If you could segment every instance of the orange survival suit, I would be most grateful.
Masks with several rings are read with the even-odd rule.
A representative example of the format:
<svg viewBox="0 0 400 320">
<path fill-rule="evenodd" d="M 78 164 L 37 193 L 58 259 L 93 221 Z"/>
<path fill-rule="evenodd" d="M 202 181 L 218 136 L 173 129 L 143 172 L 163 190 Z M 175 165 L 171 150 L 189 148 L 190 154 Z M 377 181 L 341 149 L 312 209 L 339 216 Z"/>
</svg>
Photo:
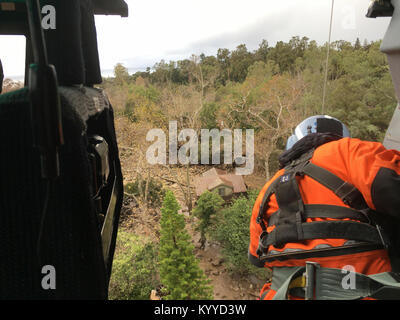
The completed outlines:
<svg viewBox="0 0 400 320">
<path fill-rule="evenodd" d="M 281 169 L 262 189 L 254 205 L 250 226 L 249 260 L 258 267 L 266 267 L 272 269 L 272 281 L 266 284 L 261 292 L 261 300 L 273 300 L 280 288 L 286 280 L 285 299 L 305 299 L 305 281 L 303 271 L 312 265 L 319 270 L 335 271 L 327 276 L 339 288 L 326 290 L 320 285 L 311 289 L 308 295 L 315 299 L 316 292 L 320 290 L 319 298 L 334 299 L 348 298 L 355 299 L 388 297 L 377 293 L 382 286 L 368 277 L 378 274 L 389 274 L 394 283 L 398 280 L 393 272 L 391 260 L 388 253 L 389 241 L 387 229 L 398 225 L 397 220 L 400 216 L 400 152 L 385 149 L 382 144 L 349 138 L 342 138 L 319 134 L 323 142 L 318 145 L 307 146 L 299 153 L 290 155 L 281 165 Z M 339 282 L 344 277 L 343 270 L 348 270 L 349 266 L 356 274 L 364 291 L 354 294 L 341 288 Z M 394 288 L 389 296 L 400 299 L 400 293 Z M 302 140 L 312 141 L 317 134 L 311 134 Z M 301 269 L 292 274 L 288 270 L 297 270 L 296 267 Z M 286 281 L 290 274 L 292 281 Z M 284 270 L 283 276 L 278 274 Z M 329 280 L 324 286 L 329 286 Z"/>
</svg>

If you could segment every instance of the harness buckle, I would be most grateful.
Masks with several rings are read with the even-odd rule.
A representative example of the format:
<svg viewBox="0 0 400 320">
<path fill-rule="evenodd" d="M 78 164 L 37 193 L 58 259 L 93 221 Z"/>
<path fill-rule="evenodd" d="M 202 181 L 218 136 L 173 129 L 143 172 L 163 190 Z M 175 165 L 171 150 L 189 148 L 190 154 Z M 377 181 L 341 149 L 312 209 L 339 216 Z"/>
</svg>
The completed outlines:
<svg viewBox="0 0 400 320">
<path fill-rule="evenodd" d="M 268 237 L 268 233 L 265 231 L 261 233 L 259 240 L 259 245 L 257 250 L 257 254 L 260 258 L 268 252 L 268 246 L 265 246 L 264 243 L 264 239 Z"/>
<path fill-rule="evenodd" d="M 307 261 L 306 264 L 306 269 L 304 275 L 306 279 L 305 294 L 305 300 L 314 300 L 315 295 L 316 281 L 316 271 L 320 266 L 318 263 L 314 262 Z"/>
</svg>

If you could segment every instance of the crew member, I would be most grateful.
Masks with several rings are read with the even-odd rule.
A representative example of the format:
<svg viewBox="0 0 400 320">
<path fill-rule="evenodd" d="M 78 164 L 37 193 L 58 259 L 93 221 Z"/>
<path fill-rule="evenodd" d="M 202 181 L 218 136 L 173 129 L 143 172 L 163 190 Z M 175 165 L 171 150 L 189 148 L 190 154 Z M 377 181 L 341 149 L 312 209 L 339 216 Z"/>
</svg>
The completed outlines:
<svg viewBox="0 0 400 320">
<path fill-rule="evenodd" d="M 352 139 L 346 126 L 337 119 L 327 116 L 315 116 L 307 119 L 296 127 L 294 135 L 289 138 L 285 152 L 280 157 L 280 170 L 262 189 L 254 205 L 250 226 L 249 260 L 258 267 L 266 267 L 272 269 L 272 279 L 262 288 L 260 300 L 285 299 L 400 299 L 400 285 L 395 271 L 397 242 L 395 235 L 400 224 L 400 152 L 387 149 L 380 143 Z"/>
</svg>

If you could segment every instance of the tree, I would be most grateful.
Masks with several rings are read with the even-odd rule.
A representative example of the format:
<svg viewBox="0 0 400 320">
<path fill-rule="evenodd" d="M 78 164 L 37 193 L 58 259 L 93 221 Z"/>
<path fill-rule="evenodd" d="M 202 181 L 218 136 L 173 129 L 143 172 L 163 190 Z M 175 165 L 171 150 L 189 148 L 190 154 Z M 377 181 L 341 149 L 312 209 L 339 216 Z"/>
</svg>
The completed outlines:
<svg viewBox="0 0 400 320">
<path fill-rule="evenodd" d="M 357 50 L 361 49 L 361 42 L 359 38 L 357 38 L 354 46 L 354 49 Z"/>
<path fill-rule="evenodd" d="M 199 223 L 196 229 L 200 231 L 201 237 L 200 236 L 201 249 L 205 249 L 206 237 L 206 233 L 211 223 L 211 218 L 221 209 L 223 204 L 224 204 L 224 200 L 220 196 L 214 192 L 206 191 L 200 197 L 197 202 L 197 205 L 193 211 L 194 215 L 200 219 Z"/>
<path fill-rule="evenodd" d="M 233 81 L 238 82 L 242 82 L 246 79 L 248 72 L 248 68 L 252 65 L 253 61 L 253 59 L 252 55 L 247 49 L 246 45 L 242 44 L 243 45 L 240 45 L 232 52 L 231 57 L 231 62 L 232 68 L 231 77 Z"/>
<path fill-rule="evenodd" d="M 160 273 L 161 281 L 165 288 L 166 294 L 165 299 L 170 300 L 193 300 L 212 299 L 212 288 L 209 286 L 209 282 L 200 268 L 199 263 L 193 252 L 194 248 L 190 241 L 190 237 L 185 228 L 185 223 L 183 215 L 178 214 L 179 205 L 174 195 L 171 191 L 167 191 L 162 208 L 160 248 L 159 258 L 160 262 Z"/>
<path fill-rule="evenodd" d="M 270 159 L 272 154 L 281 148 L 281 142 L 289 136 L 293 127 L 295 127 L 301 120 L 301 111 L 296 106 L 303 92 L 303 83 L 301 78 L 292 78 L 288 75 L 278 75 L 272 76 L 275 67 L 273 63 L 266 64 L 262 62 L 256 62 L 256 68 L 250 68 L 250 72 L 244 84 L 238 84 L 232 88 L 231 92 L 225 100 L 226 106 L 226 116 L 227 122 L 230 128 L 251 128 L 255 130 L 255 142 L 258 147 L 255 150 L 255 155 L 264 168 L 266 180 L 270 180 Z"/>
<path fill-rule="evenodd" d="M 224 85 L 229 81 L 231 80 L 231 52 L 227 49 L 219 49 L 217 55 L 218 64 L 219 68 L 219 76 L 220 74 L 218 81 L 220 84 Z"/>
<path fill-rule="evenodd" d="M 269 50 L 270 50 L 269 45 L 267 40 L 263 39 L 257 50 L 255 51 L 254 56 L 255 54 L 255 59 L 253 60 L 258 61 L 267 62 Z"/>
<path fill-rule="evenodd" d="M 114 67 L 114 72 L 115 80 L 117 85 L 121 85 L 127 81 L 129 77 L 128 69 L 123 65 L 123 64 L 119 63 Z"/>
</svg>

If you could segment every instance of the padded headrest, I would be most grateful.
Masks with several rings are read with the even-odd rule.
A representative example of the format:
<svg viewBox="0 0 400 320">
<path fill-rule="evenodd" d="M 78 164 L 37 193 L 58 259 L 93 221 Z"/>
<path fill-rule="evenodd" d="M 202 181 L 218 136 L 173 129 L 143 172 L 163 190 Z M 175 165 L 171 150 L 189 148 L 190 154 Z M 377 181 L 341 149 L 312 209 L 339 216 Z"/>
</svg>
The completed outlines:
<svg viewBox="0 0 400 320">
<path fill-rule="evenodd" d="M 70 85 L 83 84 L 87 86 L 98 84 L 102 82 L 98 52 L 97 39 L 92 1 L 90 0 L 70 0 L 66 1 L 50 0 L 43 0 L 40 5 L 53 5 L 56 9 L 56 29 L 50 29 L 44 30 L 47 46 L 49 63 L 55 65 L 60 85 Z"/>
</svg>

